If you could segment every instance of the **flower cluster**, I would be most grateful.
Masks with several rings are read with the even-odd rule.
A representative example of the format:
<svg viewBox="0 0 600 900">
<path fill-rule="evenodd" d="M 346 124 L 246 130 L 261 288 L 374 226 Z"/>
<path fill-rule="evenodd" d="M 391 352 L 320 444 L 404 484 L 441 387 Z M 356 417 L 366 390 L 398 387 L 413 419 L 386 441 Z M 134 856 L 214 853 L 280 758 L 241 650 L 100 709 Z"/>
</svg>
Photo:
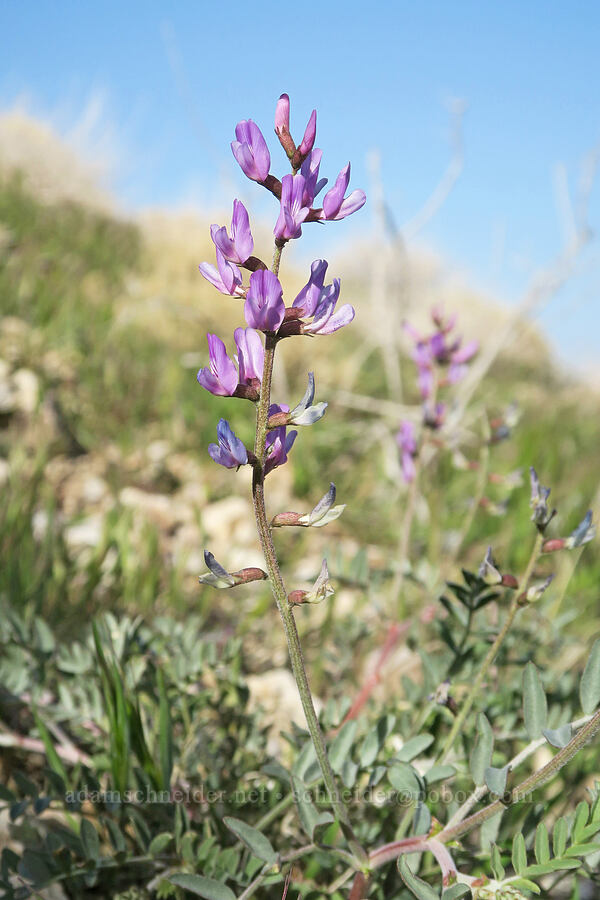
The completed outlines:
<svg viewBox="0 0 600 900">
<path fill-rule="evenodd" d="M 412 358 L 417 368 L 417 381 L 423 404 L 423 424 L 430 429 L 437 430 L 444 424 L 446 413 L 446 405 L 438 400 L 439 390 L 447 386 L 455 384 L 463 378 L 467 371 L 467 364 L 478 351 L 478 341 L 471 341 L 463 345 L 461 337 L 452 334 L 456 324 L 456 315 L 446 319 L 441 308 L 436 307 L 430 312 L 435 329 L 431 334 L 424 336 L 407 322 L 403 325 L 414 343 Z M 418 446 L 415 425 L 409 421 L 403 421 L 396 438 L 401 452 L 403 476 L 406 482 L 414 480 L 416 470 L 414 461 L 418 453 Z"/>
<path fill-rule="evenodd" d="M 202 275 L 221 293 L 242 299 L 246 328 L 238 327 L 233 334 L 237 353 L 230 357 L 223 341 L 215 334 L 208 334 L 208 364 L 198 371 L 198 383 L 214 395 L 243 398 L 260 404 L 265 361 L 265 339 L 274 343 L 292 335 L 325 335 L 333 333 L 352 321 L 355 309 L 349 304 L 338 305 L 340 281 L 337 277 L 326 283 L 327 261 L 321 259 L 313 261 L 308 281 L 288 307 L 285 302 L 277 265 L 271 270 L 263 260 L 254 255 L 254 242 L 248 212 L 241 200 L 235 199 L 230 227 L 213 224 L 210 231 L 216 254 L 216 266 L 204 261 L 199 267 Z M 274 229 L 276 252 L 280 253 L 286 242 L 300 237 L 304 222 L 342 219 L 361 208 L 366 199 L 363 191 L 355 190 L 346 197 L 350 176 L 350 163 L 343 168 L 331 189 L 323 197 L 321 207 L 315 207 L 315 200 L 328 182 L 319 174 L 323 151 L 314 146 L 316 135 L 316 111 L 312 112 L 300 145 L 296 145 L 290 133 L 289 96 L 282 94 L 277 104 L 275 116 L 275 132 L 290 162 L 292 171 L 279 179 L 271 173 L 271 154 L 260 128 L 250 119 L 237 123 L 231 149 L 245 176 L 267 188 L 279 200 L 279 210 Z M 210 445 L 209 453 L 213 460 L 229 469 L 248 464 L 259 467 L 263 477 L 286 461 L 298 431 L 289 431 L 287 425 L 311 425 L 323 415 L 327 403 L 314 404 L 314 378 L 311 372 L 307 394 L 292 411 L 287 404 L 269 404 L 267 431 L 262 450 L 249 451 L 236 435 L 227 420 L 221 419 L 217 428 L 218 442 Z M 243 269 L 251 273 L 244 284 Z M 265 394 L 270 397 L 270 383 Z"/>
</svg>

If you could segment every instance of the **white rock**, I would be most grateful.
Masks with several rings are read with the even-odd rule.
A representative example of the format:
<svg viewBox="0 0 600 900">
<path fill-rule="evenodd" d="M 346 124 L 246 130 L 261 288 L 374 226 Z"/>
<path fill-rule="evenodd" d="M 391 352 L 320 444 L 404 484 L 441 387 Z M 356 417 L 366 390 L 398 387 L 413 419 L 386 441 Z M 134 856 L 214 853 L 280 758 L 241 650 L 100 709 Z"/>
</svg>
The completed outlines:
<svg viewBox="0 0 600 900">
<path fill-rule="evenodd" d="M 104 519 L 102 515 L 92 515 L 81 521 L 67 527 L 64 532 L 64 538 L 67 545 L 71 550 L 76 551 L 86 547 L 94 547 L 98 545 L 102 539 L 104 530 Z"/>
<path fill-rule="evenodd" d="M 27 414 L 33 413 L 37 407 L 39 396 L 39 379 L 33 371 L 23 368 L 18 370 L 13 374 L 12 379 L 14 390 L 16 408 Z"/>
</svg>

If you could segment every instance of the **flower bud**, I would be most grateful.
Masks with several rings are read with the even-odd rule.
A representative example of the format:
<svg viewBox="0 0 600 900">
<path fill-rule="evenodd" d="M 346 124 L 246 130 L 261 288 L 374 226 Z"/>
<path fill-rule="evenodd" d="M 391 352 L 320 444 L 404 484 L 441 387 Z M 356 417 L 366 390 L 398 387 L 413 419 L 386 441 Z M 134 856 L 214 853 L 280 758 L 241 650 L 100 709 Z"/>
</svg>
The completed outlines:
<svg viewBox="0 0 600 900">
<path fill-rule="evenodd" d="M 498 569 L 494 565 L 491 546 L 489 546 L 486 553 L 485 557 L 480 565 L 478 573 L 480 578 L 488 585 L 497 585 L 502 583 L 502 576 Z"/>
<path fill-rule="evenodd" d="M 213 554 L 206 550 L 204 550 L 204 557 L 209 573 L 199 577 L 199 582 L 219 589 L 227 589 L 241 584 L 259 580 L 263 580 L 268 577 L 266 572 L 259 568 L 255 567 L 248 567 L 229 574 L 215 558 Z"/>
</svg>

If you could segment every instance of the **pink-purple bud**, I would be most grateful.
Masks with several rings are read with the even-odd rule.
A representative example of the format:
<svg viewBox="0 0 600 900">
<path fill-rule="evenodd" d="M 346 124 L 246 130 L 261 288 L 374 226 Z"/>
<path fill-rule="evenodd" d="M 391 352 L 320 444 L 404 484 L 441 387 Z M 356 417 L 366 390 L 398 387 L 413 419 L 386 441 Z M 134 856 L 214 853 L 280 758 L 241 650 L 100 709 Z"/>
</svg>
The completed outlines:
<svg viewBox="0 0 600 900">
<path fill-rule="evenodd" d="M 314 109 L 311 114 L 305 130 L 303 138 L 299 148 L 299 152 L 302 157 L 305 157 L 313 148 L 316 136 L 316 109 Z"/>
<path fill-rule="evenodd" d="M 285 93 L 283 93 L 277 102 L 275 116 L 275 131 L 278 136 L 285 134 L 289 134 L 290 128 L 290 103 L 289 96 Z"/>
</svg>

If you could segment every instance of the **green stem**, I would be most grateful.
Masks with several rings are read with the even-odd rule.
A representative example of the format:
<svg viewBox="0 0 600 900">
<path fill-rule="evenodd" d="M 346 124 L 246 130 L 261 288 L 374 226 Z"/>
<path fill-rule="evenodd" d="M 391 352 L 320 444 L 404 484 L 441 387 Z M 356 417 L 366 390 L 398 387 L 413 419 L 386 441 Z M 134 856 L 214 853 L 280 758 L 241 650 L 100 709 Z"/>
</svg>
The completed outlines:
<svg viewBox="0 0 600 900">
<path fill-rule="evenodd" d="M 272 591 L 281 617 L 288 647 L 293 674 L 297 685 L 306 720 L 327 791 L 336 814 L 355 852 L 363 863 L 367 856 L 354 837 L 346 807 L 341 801 L 334 774 L 329 761 L 325 741 L 319 725 L 306 672 L 300 641 L 294 616 L 280 569 L 265 508 L 264 480 L 265 453 L 268 415 L 275 350 L 277 342 L 276 334 L 266 333 L 265 356 L 260 399 L 257 406 L 255 439 L 252 490 L 256 523 Z M 273 262 L 273 272 L 278 272 L 282 248 L 276 245 Z"/>
<path fill-rule="evenodd" d="M 458 714 L 455 719 L 442 750 L 436 762 L 444 763 L 451 752 L 455 741 L 462 728 L 494 660 L 510 629 L 521 606 L 519 598 L 527 589 L 536 563 L 540 554 L 543 541 L 543 536 L 538 532 L 533 550 L 519 588 L 514 594 L 505 622 L 489 650 L 470 690 Z"/>
</svg>

